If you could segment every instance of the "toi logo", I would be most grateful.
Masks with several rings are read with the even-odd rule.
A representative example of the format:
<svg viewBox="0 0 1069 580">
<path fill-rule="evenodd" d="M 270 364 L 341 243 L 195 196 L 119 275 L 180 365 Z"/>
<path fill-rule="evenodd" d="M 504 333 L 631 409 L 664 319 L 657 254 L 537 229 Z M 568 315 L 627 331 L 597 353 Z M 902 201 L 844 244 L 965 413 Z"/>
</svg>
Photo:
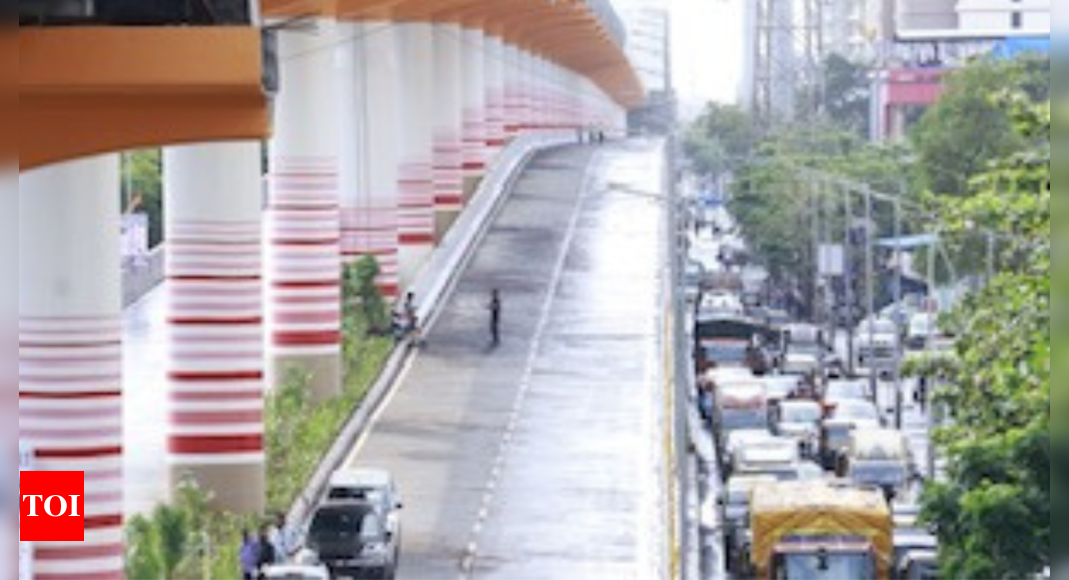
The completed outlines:
<svg viewBox="0 0 1069 580">
<path fill-rule="evenodd" d="M 35 542 L 84 542 L 84 472 L 20 472 L 20 541 Z"/>
</svg>

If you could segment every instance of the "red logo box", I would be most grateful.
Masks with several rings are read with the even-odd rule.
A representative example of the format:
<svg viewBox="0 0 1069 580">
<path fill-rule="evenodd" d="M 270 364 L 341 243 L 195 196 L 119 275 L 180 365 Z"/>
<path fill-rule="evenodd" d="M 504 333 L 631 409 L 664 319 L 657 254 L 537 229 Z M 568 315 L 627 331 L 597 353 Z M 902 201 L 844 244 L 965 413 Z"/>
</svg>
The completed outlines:
<svg viewBox="0 0 1069 580">
<path fill-rule="evenodd" d="M 27 472 L 20 472 L 20 541 L 35 542 L 83 542 L 85 515 L 84 472 Z"/>
</svg>

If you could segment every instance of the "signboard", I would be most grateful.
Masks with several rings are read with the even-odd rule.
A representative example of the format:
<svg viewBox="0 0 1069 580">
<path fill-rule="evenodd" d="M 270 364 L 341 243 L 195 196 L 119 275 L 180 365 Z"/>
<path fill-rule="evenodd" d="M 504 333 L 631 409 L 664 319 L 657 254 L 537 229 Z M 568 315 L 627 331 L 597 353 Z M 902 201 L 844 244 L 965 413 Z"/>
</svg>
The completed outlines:
<svg viewBox="0 0 1069 580">
<path fill-rule="evenodd" d="M 19 542 L 19 580 L 33 580 L 33 544 L 30 542 Z M 32 471 L 34 468 L 34 450 L 29 444 L 19 441 L 19 471 Z"/>
<path fill-rule="evenodd" d="M 825 244 L 820 246 L 819 251 L 819 271 L 822 276 L 827 277 L 839 277 L 845 275 L 845 250 L 843 246 L 838 244 Z"/>
</svg>

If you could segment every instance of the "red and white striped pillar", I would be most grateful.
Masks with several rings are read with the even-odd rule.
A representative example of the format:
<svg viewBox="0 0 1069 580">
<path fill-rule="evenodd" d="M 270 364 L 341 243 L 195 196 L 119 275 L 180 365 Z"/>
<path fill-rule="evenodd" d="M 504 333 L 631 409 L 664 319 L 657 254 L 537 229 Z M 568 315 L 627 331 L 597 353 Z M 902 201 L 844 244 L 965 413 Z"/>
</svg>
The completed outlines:
<svg viewBox="0 0 1069 580">
<path fill-rule="evenodd" d="M 339 185 L 339 140 L 336 115 L 337 94 L 334 84 L 334 22 L 320 19 L 316 31 L 283 31 L 280 36 L 281 88 L 276 105 L 274 138 L 270 145 L 269 195 L 266 238 L 268 245 L 268 318 L 270 341 L 268 375 L 270 384 L 278 385 L 294 372 L 310 378 L 310 387 L 314 397 L 323 400 L 340 392 L 342 371 L 341 358 L 341 279 Z"/>
<path fill-rule="evenodd" d="M 464 41 L 462 66 L 463 82 L 462 104 L 463 122 L 463 174 L 465 203 L 473 195 L 485 173 L 487 160 L 486 143 L 487 139 L 486 92 L 484 41 L 485 37 L 482 30 L 478 28 L 463 28 Z"/>
<path fill-rule="evenodd" d="M 84 543 L 47 542 L 35 545 L 35 576 L 36 580 L 120 579 L 124 577 L 123 520 L 122 341 L 120 251 L 119 164 L 115 155 L 70 162 L 20 174 L 18 211 L 19 261 L 19 404 L 19 439 L 34 448 L 37 471 L 79 471 L 85 473 Z"/>
<path fill-rule="evenodd" d="M 355 57 L 357 113 L 361 139 L 356 166 L 358 172 L 357 189 L 350 199 L 347 191 L 343 214 L 343 256 L 346 261 L 354 261 L 365 256 L 373 256 L 377 261 L 381 271 L 377 285 L 387 298 L 396 297 L 400 288 L 399 271 L 398 171 L 399 148 L 400 78 L 396 33 L 392 23 L 385 21 L 368 21 L 356 25 L 360 31 L 354 42 Z"/>
<path fill-rule="evenodd" d="M 463 146 L 462 134 L 463 122 L 462 73 L 463 29 L 457 23 L 439 23 L 434 26 L 434 139 L 434 169 L 435 227 L 436 241 L 440 241 L 449 230 L 463 208 Z"/>
<path fill-rule="evenodd" d="M 505 117 L 504 54 L 504 45 L 502 37 L 490 34 L 486 38 L 484 48 L 485 60 L 486 120 L 486 160 L 488 164 L 492 164 L 506 143 Z"/>
<path fill-rule="evenodd" d="M 168 460 L 172 491 L 187 476 L 211 493 L 215 506 L 232 512 L 250 514 L 262 513 L 265 503 L 263 400 L 264 363 L 261 166 L 261 144 L 254 142 L 173 147 L 165 150 L 164 163 L 167 241 L 166 252 L 169 346 L 168 370 L 169 402 Z"/>
<path fill-rule="evenodd" d="M 400 67 L 401 113 L 398 118 L 399 146 L 397 191 L 400 253 L 399 258 L 400 282 L 402 289 L 411 286 L 434 248 L 435 240 L 435 197 L 433 161 L 435 99 L 437 95 L 434 85 L 434 36 L 431 24 L 423 22 L 396 23 Z"/>
</svg>

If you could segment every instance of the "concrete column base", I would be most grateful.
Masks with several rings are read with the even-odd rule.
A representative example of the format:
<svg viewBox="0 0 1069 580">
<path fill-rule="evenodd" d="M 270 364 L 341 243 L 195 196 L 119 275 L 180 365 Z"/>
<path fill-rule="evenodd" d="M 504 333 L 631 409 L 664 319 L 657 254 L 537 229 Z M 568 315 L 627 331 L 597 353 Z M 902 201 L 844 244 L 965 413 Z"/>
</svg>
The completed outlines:
<svg viewBox="0 0 1069 580">
<path fill-rule="evenodd" d="M 293 355 L 274 355 L 270 357 L 267 372 L 268 384 L 275 388 L 280 388 L 293 371 L 308 375 L 308 387 L 312 400 L 316 402 L 327 401 L 341 394 L 344 371 L 344 367 L 341 355 L 332 355 L 307 356 Z"/>
<path fill-rule="evenodd" d="M 169 467 L 169 481 L 172 494 L 185 478 L 190 478 L 211 495 L 210 507 L 217 510 L 222 510 L 241 515 L 262 515 L 266 508 L 266 479 L 265 466 L 261 464 L 243 464 L 241 465 L 173 465 Z"/>
<path fill-rule="evenodd" d="M 472 198 L 477 191 L 483 179 L 482 176 L 475 177 L 469 176 L 465 176 L 463 180 L 463 188 L 462 190 L 465 207 L 469 204 Z"/>
<path fill-rule="evenodd" d="M 449 211 L 438 211 L 435 215 L 435 241 L 436 245 L 440 244 L 460 215 L 460 210 L 451 210 Z"/>
</svg>

